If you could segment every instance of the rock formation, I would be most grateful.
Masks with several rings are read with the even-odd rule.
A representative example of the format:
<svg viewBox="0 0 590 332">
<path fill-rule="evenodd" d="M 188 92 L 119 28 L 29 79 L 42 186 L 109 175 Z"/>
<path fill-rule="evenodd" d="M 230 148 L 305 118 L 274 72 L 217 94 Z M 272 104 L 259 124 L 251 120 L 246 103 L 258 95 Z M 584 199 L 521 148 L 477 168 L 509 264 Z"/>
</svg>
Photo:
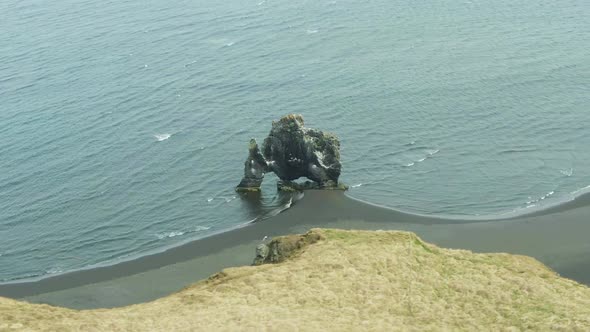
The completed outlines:
<svg viewBox="0 0 590 332">
<path fill-rule="evenodd" d="M 249 155 L 245 163 L 244 170 L 244 176 L 237 188 L 238 191 L 256 191 L 260 190 L 260 186 L 263 180 L 265 174 L 268 170 L 268 164 L 264 157 L 261 153 L 259 149 L 258 145 L 255 139 L 251 139 L 249 147 Z"/>
<path fill-rule="evenodd" d="M 260 243 L 256 248 L 256 256 L 253 263 L 255 265 L 259 265 L 264 264 L 267 259 L 269 255 L 270 250 L 269 246 L 264 243 Z"/>
<path fill-rule="evenodd" d="M 319 232 L 309 232 L 302 235 L 291 235 L 279 237 L 272 240 L 269 244 L 261 243 L 256 248 L 256 256 L 252 265 L 259 265 L 273 263 L 280 263 L 294 256 L 300 252 L 306 247 L 324 239 Z"/>
<path fill-rule="evenodd" d="M 278 187 L 281 190 L 299 190 L 312 188 L 335 189 L 346 189 L 338 181 L 341 172 L 340 153 L 340 142 L 334 134 L 304 127 L 303 116 L 291 114 L 284 117 L 277 121 L 273 121 L 271 131 L 260 149 L 255 139 L 250 140 L 249 155 L 245 164 L 244 177 L 235 190 L 240 191 L 259 191 L 265 173 L 274 172 L 281 180 Z M 290 182 L 303 177 L 313 181 L 302 185 Z"/>
</svg>

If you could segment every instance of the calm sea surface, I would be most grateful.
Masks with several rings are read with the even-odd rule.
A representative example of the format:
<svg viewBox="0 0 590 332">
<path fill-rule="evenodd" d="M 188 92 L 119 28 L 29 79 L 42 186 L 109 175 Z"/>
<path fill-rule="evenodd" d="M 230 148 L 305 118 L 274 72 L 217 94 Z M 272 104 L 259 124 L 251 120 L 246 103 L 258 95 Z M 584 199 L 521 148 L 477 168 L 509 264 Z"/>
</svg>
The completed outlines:
<svg viewBox="0 0 590 332">
<path fill-rule="evenodd" d="M 352 186 L 350 196 L 398 209 L 426 214 L 485 215 L 516 213 L 566 200 L 590 184 L 590 4 L 587 0 L 357 1 L 289 1 L 285 0 L 173 1 L 156 0 L 84 1 L 3 0 L 0 4 L 0 280 L 5 281 L 60 272 L 124 259 L 234 227 L 276 212 L 289 200 L 276 194 L 273 177 L 267 177 L 261 202 L 243 201 L 233 190 L 241 178 L 249 137 L 265 138 L 272 120 L 289 113 L 303 113 L 309 126 L 336 132 L 342 141 L 343 181 Z"/>
</svg>

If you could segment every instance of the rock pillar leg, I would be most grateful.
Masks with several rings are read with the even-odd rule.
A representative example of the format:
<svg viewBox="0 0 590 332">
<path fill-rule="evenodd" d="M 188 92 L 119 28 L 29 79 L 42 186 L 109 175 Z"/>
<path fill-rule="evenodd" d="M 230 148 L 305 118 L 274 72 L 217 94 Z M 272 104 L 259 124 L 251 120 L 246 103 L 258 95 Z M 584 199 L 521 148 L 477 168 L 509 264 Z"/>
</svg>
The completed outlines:
<svg viewBox="0 0 590 332">
<path fill-rule="evenodd" d="M 244 177 L 236 188 L 236 192 L 244 192 L 259 191 L 266 171 L 268 167 L 267 163 L 259 149 L 258 145 L 255 139 L 251 139 L 249 147 L 249 155 L 245 163 L 244 172 Z"/>
</svg>

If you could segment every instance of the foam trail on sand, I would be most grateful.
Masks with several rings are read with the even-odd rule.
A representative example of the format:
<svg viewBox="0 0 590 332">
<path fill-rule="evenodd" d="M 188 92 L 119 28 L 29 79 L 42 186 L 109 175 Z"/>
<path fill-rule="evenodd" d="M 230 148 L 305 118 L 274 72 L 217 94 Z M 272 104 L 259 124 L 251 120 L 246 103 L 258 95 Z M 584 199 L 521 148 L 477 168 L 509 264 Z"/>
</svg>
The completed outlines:
<svg viewBox="0 0 590 332">
<path fill-rule="evenodd" d="M 304 197 L 304 193 L 300 191 L 300 193 L 295 194 L 289 198 L 288 202 L 281 206 L 268 212 L 257 217 L 250 221 L 250 223 L 253 223 L 261 221 L 275 216 L 289 209 L 293 206 L 293 204 L 300 200 Z"/>
</svg>

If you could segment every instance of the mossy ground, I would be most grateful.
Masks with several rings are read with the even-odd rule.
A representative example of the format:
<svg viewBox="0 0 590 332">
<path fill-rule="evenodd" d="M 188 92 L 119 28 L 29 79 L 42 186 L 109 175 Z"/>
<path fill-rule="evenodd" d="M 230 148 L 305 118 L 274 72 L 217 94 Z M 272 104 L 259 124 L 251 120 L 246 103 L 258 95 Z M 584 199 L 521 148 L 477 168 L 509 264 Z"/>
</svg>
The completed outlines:
<svg viewBox="0 0 590 332">
<path fill-rule="evenodd" d="M 348 330 L 352 331 L 435 330 L 464 331 L 483 330 L 498 331 L 539 330 L 590 331 L 590 289 L 573 281 L 562 278 L 537 261 L 529 257 L 503 254 L 475 254 L 468 251 L 442 249 L 423 242 L 414 233 L 328 230 L 317 229 L 303 237 L 319 239 L 302 245 L 302 237 L 284 237 L 284 245 L 296 249 L 286 261 L 276 264 L 227 269 L 208 279 L 169 296 L 152 302 L 114 309 L 78 311 L 5 299 L 0 299 L 0 330 L 93 331 L 198 331 L 227 331 L 244 330 L 295 331 Z"/>
</svg>

